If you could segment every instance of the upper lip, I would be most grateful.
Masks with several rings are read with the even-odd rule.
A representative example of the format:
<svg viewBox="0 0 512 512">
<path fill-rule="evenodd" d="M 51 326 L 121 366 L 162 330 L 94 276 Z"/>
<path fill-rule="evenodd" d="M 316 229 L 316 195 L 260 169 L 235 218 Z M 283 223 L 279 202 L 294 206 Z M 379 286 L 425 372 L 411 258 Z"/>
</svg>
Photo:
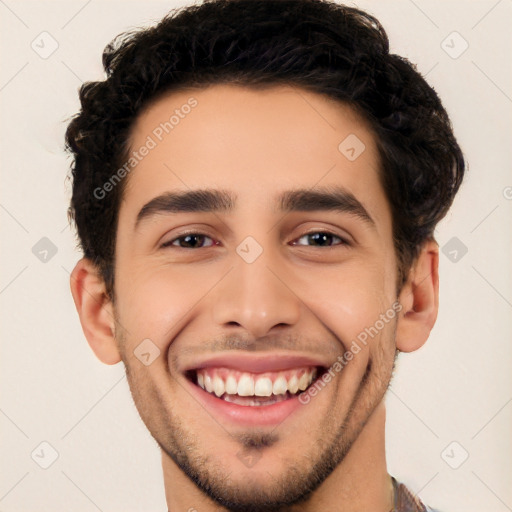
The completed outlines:
<svg viewBox="0 0 512 512">
<path fill-rule="evenodd" d="M 283 352 L 269 351 L 270 352 L 250 353 L 225 353 L 197 359 L 192 363 L 184 367 L 184 372 L 211 367 L 223 367 L 244 372 L 255 373 L 259 373 L 286 370 L 294 368 L 307 367 L 328 367 L 330 363 L 313 356 L 292 354 Z"/>
</svg>

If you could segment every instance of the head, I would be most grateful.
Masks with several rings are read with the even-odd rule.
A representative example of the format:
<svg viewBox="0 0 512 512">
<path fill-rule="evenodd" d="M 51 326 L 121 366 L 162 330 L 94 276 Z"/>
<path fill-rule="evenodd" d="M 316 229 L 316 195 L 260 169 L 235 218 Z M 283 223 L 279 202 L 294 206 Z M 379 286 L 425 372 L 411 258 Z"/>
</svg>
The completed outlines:
<svg viewBox="0 0 512 512">
<path fill-rule="evenodd" d="M 123 361 L 138 412 L 164 453 L 211 499 L 233 510 L 267 510 L 306 499 L 344 460 L 382 400 L 392 374 L 397 349 L 412 352 L 425 342 L 436 318 L 438 305 L 437 248 L 432 232 L 450 206 L 462 180 L 465 165 L 446 112 L 435 92 L 407 60 L 389 53 L 388 39 L 377 19 L 354 8 L 319 0 L 218 0 L 172 12 L 156 26 L 121 35 L 106 48 L 103 57 L 107 80 L 85 83 L 80 90 L 81 110 L 68 127 L 65 140 L 73 156 L 73 193 L 70 210 L 84 255 L 72 274 L 71 286 L 86 337 L 98 358 L 109 365 Z M 223 398 L 228 377 L 240 378 L 239 371 L 262 377 L 261 389 L 281 377 L 323 381 L 301 401 L 288 390 L 282 405 L 232 405 L 197 386 L 210 378 Z"/>
</svg>

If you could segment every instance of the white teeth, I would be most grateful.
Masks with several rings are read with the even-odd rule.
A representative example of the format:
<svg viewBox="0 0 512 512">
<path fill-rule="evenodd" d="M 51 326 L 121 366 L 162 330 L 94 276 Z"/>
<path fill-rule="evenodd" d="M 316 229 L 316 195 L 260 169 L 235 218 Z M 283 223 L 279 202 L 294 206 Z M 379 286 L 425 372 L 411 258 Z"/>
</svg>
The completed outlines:
<svg viewBox="0 0 512 512">
<path fill-rule="evenodd" d="M 255 384 L 254 391 L 255 396 L 272 396 L 273 387 L 271 379 L 267 377 L 263 377 L 258 379 Z"/>
<path fill-rule="evenodd" d="M 220 397 L 223 393 L 224 395 L 225 387 L 224 382 L 220 377 L 216 376 L 215 376 L 213 380 L 214 391 L 217 397 Z"/>
<path fill-rule="evenodd" d="M 276 395 L 284 394 L 286 393 L 288 388 L 288 384 L 286 380 L 283 376 L 279 376 L 274 382 L 273 387 L 273 394 Z"/>
<path fill-rule="evenodd" d="M 259 399 L 247 397 L 240 397 L 237 395 L 225 395 L 223 399 L 228 402 L 233 403 L 240 405 L 247 406 L 266 406 L 286 400 L 286 397 L 282 396 L 275 396 L 269 399 L 262 401 Z"/>
<path fill-rule="evenodd" d="M 237 394 L 237 389 L 238 387 L 237 382 L 234 376 L 231 375 L 230 374 L 226 380 L 225 389 L 226 393 L 231 394 Z"/>
<path fill-rule="evenodd" d="M 288 384 L 288 391 L 289 389 L 290 393 L 295 394 L 298 390 L 299 386 L 298 385 L 298 380 L 296 376 L 294 375 L 289 379 Z"/>
<path fill-rule="evenodd" d="M 300 378 L 298 383 L 298 387 L 301 391 L 306 390 L 310 383 L 309 375 L 308 373 L 304 373 Z"/>
<path fill-rule="evenodd" d="M 211 392 L 213 391 L 213 384 L 211 378 L 207 373 L 204 378 L 204 383 L 206 391 Z"/>
<path fill-rule="evenodd" d="M 300 368 L 279 372 L 274 376 L 269 373 L 262 376 L 245 372 L 243 373 L 225 368 L 212 370 L 201 369 L 196 372 L 197 384 L 208 392 L 224 398 L 237 396 L 244 397 L 252 396 L 261 397 L 281 396 L 289 394 L 293 395 L 308 388 L 317 375 L 317 368 Z"/>
<path fill-rule="evenodd" d="M 245 373 L 240 378 L 238 383 L 237 392 L 239 396 L 254 396 L 254 380 L 249 375 Z"/>
</svg>

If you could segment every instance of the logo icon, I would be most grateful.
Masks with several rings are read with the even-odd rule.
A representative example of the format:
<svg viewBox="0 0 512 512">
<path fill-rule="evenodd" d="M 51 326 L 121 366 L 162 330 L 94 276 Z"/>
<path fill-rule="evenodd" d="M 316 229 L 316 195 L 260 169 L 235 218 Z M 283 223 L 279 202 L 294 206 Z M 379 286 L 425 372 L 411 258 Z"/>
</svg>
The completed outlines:
<svg viewBox="0 0 512 512">
<path fill-rule="evenodd" d="M 252 237 L 248 236 L 237 246 L 236 251 L 239 256 L 247 263 L 252 263 L 262 254 L 263 250 L 262 246 Z"/>
<path fill-rule="evenodd" d="M 452 441 L 441 453 L 441 457 L 446 463 L 449 466 L 453 469 L 457 469 L 469 458 L 469 454 L 461 444 L 456 441 Z"/>
<path fill-rule="evenodd" d="M 468 251 L 467 247 L 460 239 L 456 237 L 452 237 L 442 248 L 443 254 L 453 263 L 457 263 L 465 256 Z"/>
<path fill-rule="evenodd" d="M 47 469 L 58 459 L 59 455 L 58 451 L 47 441 L 43 441 L 33 450 L 31 454 L 31 458 L 43 469 Z"/>
<path fill-rule="evenodd" d="M 250 468 L 254 467 L 261 457 L 261 452 L 253 450 L 249 451 L 248 450 L 238 451 L 237 456 L 242 463 L 247 467 Z"/>
<path fill-rule="evenodd" d="M 354 161 L 365 151 L 366 147 L 364 143 L 354 134 L 350 134 L 339 144 L 338 149 L 350 162 Z"/>
<path fill-rule="evenodd" d="M 441 48 L 453 59 L 457 59 L 469 48 L 469 44 L 465 38 L 457 31 L 452 31 L 441 43 Z"/>
<path fill-rule="evenodd" d="M 147 338 L 142 341 L 134 350 L 134 354 L 145 366 L 149 366 L 160 354 L 161 351 L 158 347 L 151 339 Z"/>
<path fill-rule="evenodd" d="M 31 47 L 39 56 L 41 58 L 45 60 L 47 59 L 58 49 L 59 45 L 56 39 L 49 33 L 46 31 L 42 31 L 31 43 Z"/>
<path fill-rule="evenodd" d="M 42 263 L 46 263 L 52 259 L 58 251 L 58 249 L 52 241 L 46 237 L 42 237 L 32 248 L 32 252 Z"/>
</svg>

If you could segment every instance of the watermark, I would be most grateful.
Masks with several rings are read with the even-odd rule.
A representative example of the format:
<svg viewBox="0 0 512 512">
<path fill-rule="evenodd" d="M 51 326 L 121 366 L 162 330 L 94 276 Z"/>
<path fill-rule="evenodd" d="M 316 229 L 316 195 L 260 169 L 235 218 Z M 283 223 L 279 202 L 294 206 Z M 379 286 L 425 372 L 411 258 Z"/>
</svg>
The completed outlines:
<svg viewBox="0 0 512 512">
<path fill-rule="evenodd" d="M 350 348 L 341 355 L 336 360 L 320 378 L 315 381 L 315 383 L 306 390 L 299 394 L 298 401 L 304 405 L 309 403 L 312 397 L 314 397 L 347 365 L 349 361 L 353 360 L 354 356 L 360 352 L 362 348 L 359 343 L 366 346 L 369 338 L 373 339 L 390 321 L 394 319 L 403 308 L 402 304 L 397 299 L 385 313 L 381 313 L 378 320 L 376 320 L 372 326 L 366 328 L 357 335 L 356 340 L 352 341 Z"/>
<path fill-rule="evenodd" d="M 32 248 L 32 253 L 43 263 L 47 263 L 57 254 L 58 250 L 57 246 L 47 237 L 42 237 Z"/>
<path fill-rule="evenodd" d="M 442 248 L 442 253 L 453 263 L 457 263 L 468 253 L 468 248 L 460 239 L 456 237 L 452 237 Z"/>
<path fill-rule="evenodd" d="M 468 458 L 469 454 L 465 448 L 457 441 L 452 441 L 441 453 L 441 457 L 446 463 L 450 467 L 455 470 L 459 468 Z"/>
<path fill-rule="evenodd" d="M 457 31 L 452 31 L 441 43 L 441 47 L 445 52 L 449 56 L 453 59 L 457 59 L 469 48 L 469 44 L 465 38 Z"/>
<path fill-rule="evenodd" d="M 248 468 L 250 469 L 255 466 L 261 457 L 261 452 L 252 450 L 246 450 L 244 449 L 236 454 L 237 458 Z"/>
<path fill-rule="evenodd" d="M 252 237 L 248 236 L 237 246 L 236 251 L 239 256 L 247 263 L 252 263 L 263 253 L 263 249 L 259 243 Z"/>
<path fill-rule="evenodd" d="M 365 151 L 366 147 L 362 140 L 354 134 L 350 134 L 339 144 L 338 149 L 349 161 L 353 162 Z"/>
<path fill-rule="evenodd" d="M 124 165 L 118 169 L 101 187 L 97 187 L 93 192 L 94 198 L 101 200 L 119 184 L 158 144 L 168 134 L 190 113 L 192 109 L 198 105 L 197 99 L 191 96 L 180 108 L 176 108 L 168 120 L 161 123 L 153 129 L 151 134 L 147 136 L 145 142 L 136 150 L 131 151 L 130 155 Z"/>
<path fill-rule="evenodd" d="M 59 44 L 55 38 L 47 31 L 42 31 L 31 43 L 31 47 L 34 52 L 38 54 L 40 58 L 46 60 L 59 48 Z"/>
<path fill-rule="evenodd" d="M 161 352 L 159 348 L 151 339 L 147 338 L 142 341 L 134 350 L 134 356 L 146 366 L 151 365 L 154 360 L 158 358 Z"/>
<path fill-rule="evenodd" d="M 59 456 L 59 452 L 47 441 L 42 441 L 31 453 L 31 458 L 43 469 L 47 469 L 57 460 Z"/>
</svg>

